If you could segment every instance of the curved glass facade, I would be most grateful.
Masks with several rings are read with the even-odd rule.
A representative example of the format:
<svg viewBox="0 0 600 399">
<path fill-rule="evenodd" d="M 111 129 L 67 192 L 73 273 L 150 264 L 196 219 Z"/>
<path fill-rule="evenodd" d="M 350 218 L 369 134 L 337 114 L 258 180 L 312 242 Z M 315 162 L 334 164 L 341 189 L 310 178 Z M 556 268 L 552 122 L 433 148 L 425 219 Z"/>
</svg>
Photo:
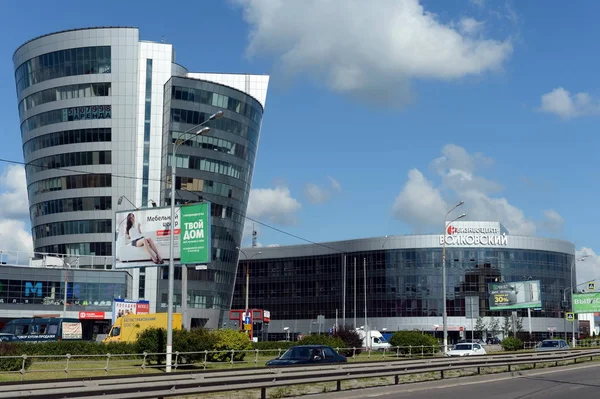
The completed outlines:
<svg viewBox="0 0 600 399">
<path fill-rule="evenodd" d="M 104 73 L 111 73 L 111 46 L 98 46 L 96 47 L 86 47 L 74 48 L 51 52 L 29 59 L 18 67 L 15 72 L 15 78 L 18 93 L 27 88 L 33 85 L 47 80 L 70 76 Z"/>
<path fill-rule="evenodd" d="M 111 255 L 111 243 L 99 242 L 91 242 L 86 243 L 80 243 L 58 244 L 45 246 L 36 248 L 34 252 L 53 254 L 58 254 L 72 256 L 84 255 L 107 256 Z"/>
<path fill-rule="evenodd" d="M 352 324 L 355 313 L 360 326 L 364 324 L 365 292 L 365 280 L 363 276 L 366 270 L 366 300 L 369 320 L 392 331 L 402 329 L 434 330 L 434 325 L 442 325 L 443 294 L 442 287 L 442 246 L 428 247 L 424 241 L 422 247 L 398 248 L 381 238 L 326 244 L 326 248 L 340 249 L 336 251 L 325 250 L 317 245 L 306 245 L 294 247 L 260 248 L 260 256 L 257 248 L 244 249 L 250 261 L 241 257 L 232 309 L 245 308 L 245 279 L 243 274 L 248 263 L 252 271 L 250 290 L 250 307 L 258 307 L 270 310 L 272 320 L 284 320 L 288 325 L 295 320 L 315 320 L 320 314 L 332 320 L 343 317 L 342 312 L 346 309 L 346 324 Z M 502 320 L 514 310 L 490 310 L 488 284 L 496 282 L 511 282 L 537 280 L 541 282 L 541 307 L 532 309 L 531 313 L 537 333 L 547 333 L 546 327 L 562 322 L 564 312 L 570 308 L 571 279 L 574 262 L 573 252 L 567 252 L 568 244 L 561 240 L 539 239 L 540 245 L 525 244 L 521 247 L 528 237 L 509 237 L 518 245 L 502 247 L 446 247 L 447 285 L 446 300 L 447 312 L 451 325 L 472 328 L 467 322 L 468 301 L 477 302 L 479 311 L 475 318 Z M 417 236 L 402 236 L 402 244 L 423 241 Z M 519 317 L 528 317 L 527 308 L 514 309 Z M 359 299 L 355 310 L 354 295 Z"/>
<path fill-rule="evenodd" d="M 111 142 L 111 128 L 90 128 L 88 129 L 75 129 L 71 130 L 54 132 L 39 136 L 24 143 L 23 148 L 23 152 L 26 157 L 33 152 L 42 149 L 62 145 L 83 143 L 106 142 Z"/>
<path fill-rule="evenodd" d="M 112 198 L 108 196 L 102 196 L 98 197 L 87 197 L 65 198 L 38 203 L 30 207 L 30 213 L 32 219 L 40 216 L 66 212 L 88 211 L 99 210 L 111 210 L 111 206 Z"/>
<path fill-rule="evenodd" d="M 33 196 L 48 192 L 74 189 L 89 188 L 96 188 L 111 187 L 111 174 L 79 174 L 81 175 L 76 175 L 57 177 L 40 180 L 30 184 L 28 187 L 28 194 L 30 198 Z"/>
<path fill-rule="evenodd" d="M 37 173 L 49 169 L 64 168 L 76 166 L 105 165 L 111 164 L 111 151 L 89 151 L 87 152 L 74 152 L 63 154 L 58 154 L 36 159 L 34 163 L 29 163 L 26 167 L 26 174 Z"/>
<path fill-rule="evenodd" d="M 173 144 L 185 132 L 196 125 L 207 121 L 210 116 L 218 111 L 224 111 L 223 118 L 205 123 L 212 130 L 206 135 L 201 136 L 183 135 L 188 141 L 178 147 L 177 155 L 176 202 L 197 201 L 200 196 L 212 203 L 212 247 L 213 261 L 210 272 L 188 271 L 189 284 L 189 307 L 216 309 L 223 311 L 229 310 L 238 254 L 237 248 L 241 242 L 246 209 L 262 116 L 262 106 L 252 97 L 235 89 L 217 84 L 193 79 L 173 77 L 165 86 L 165 116 L 163 131 L 163 160 L 165 181 L 169 181 Z M 163 199 L 169 204 L 169 184 L 163 184 Z M 166 298 L 166 287 L 161 284 L 159 288 L 161 297 Z"/>
<path fill-rule="evenodd" d="M 105 97 L 111 95 L 111 83 L 83 83 L 74 85 L 62 86 L 53 88 L 34 93 L 23 99 L 19 104 L 19 114 L 22 118 L 23 113 L 37 106 L 51 102 L 62 100 L 96 97 Z"/>
<path fill-rule="evenodd" d="M 85 234 L 102 233 L 111 233 L 111 219 L 107 220 L 75 220 L 63 222 L 56 222 L 39 225 L 33 227 L 32 231 L 34 239 L 48 237 L 63 235 Z"/>
</svg>

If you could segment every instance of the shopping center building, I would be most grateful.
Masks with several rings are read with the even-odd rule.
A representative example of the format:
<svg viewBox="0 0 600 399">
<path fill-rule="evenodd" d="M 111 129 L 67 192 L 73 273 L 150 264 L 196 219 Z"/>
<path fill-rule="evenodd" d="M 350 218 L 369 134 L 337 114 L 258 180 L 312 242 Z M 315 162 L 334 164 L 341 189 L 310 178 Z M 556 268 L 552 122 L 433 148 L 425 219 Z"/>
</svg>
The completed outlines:
<svg viewBox="0 0 600 399">
<path fill-rule="evenodd" d="M 252 248 L 245 248 L 239 265 L 233 304 L 233 309 L 243 309 L 245 305 L 246 266 L 250 266 L 249 308 L 270 310 L 269 333 L 295 332 L 305 333 L 328 330 L 336 325 L 364 326 L 366 317 L 368 327 L 386 331 L 413 330 L 432 332 L 441 337 L 444 294 L 442 288 L 442 257 L 445 238 L 447 280 L 446 300 L 450 340 L 456 340 L 463 333 L 470 337 L 479 316 L 486 326 L 497 319 L 500 331 L 506 317 L 516 311 L 515 325 L 521 323 L 523 331 L 528 332 L 530 320 L 532 333 L 540 338 L 551 334 L 571 334 L 571 324 L 564 321 L 564 312 L 571 308 L 571 285 L 576 276 L 574 245 L 570 242 L 547 238 L 513 235 L 499 222 L 459 222 L 450 224 L 444 234 L 389 236 L 305 245 Z M 542 302 L 531 309 L 531 319 L 526 309 L 490 310 L 490 283 L 528 282 L 539 281 L 538 299 Z M 493 335 L 502 335 L 498 330 Z"/>
<path fill-rule="evenodd" d="M 68 264 L 76 263 L 79 268 L 104 268 L 115 263 L 115 239 L 124 227 L 115 222 L 115 212 L 155 206 L 159 208 L 170 205 L 170 183 L 176 184 L 176 204 L 203 199 L 211 202 L 212 226 L 212 257 L 209 270 L 188 270 L 189 319 L 199 326 L 216 327 L 228 314 L 232 299 L 238 253 L 252 178 L 269 78 L 265 75 L 190 72 L 176 61 L 173 44 L 140 40 L 139 29 L 128 27 L 99 27 L 64 31 L 41 36 L 22 44 L 13 55 L 21 135 L 23 146 L 34 250 L 38 259 L 42 253 L 56 254 Z M 131 269 L 133 290 L 130 299 L 149 299 L 153 311 L 167 311 L 167 267 L 153 266 Z M 171 158 L 174 143 L 180 137 L 190 139 L 176 151 L 177 180 L 171 183 Z M 207 134 L 192 137 L 183 133 L 204 122 L 211 129 Z M 177 268 L 175 288 L 175 305 L 181 304 L 181 269 Z M 221 111 L 223 117 L 209 121 L 210 117 Z M 32 254 L 19 254 L 22 260 Z"/>
</svg>

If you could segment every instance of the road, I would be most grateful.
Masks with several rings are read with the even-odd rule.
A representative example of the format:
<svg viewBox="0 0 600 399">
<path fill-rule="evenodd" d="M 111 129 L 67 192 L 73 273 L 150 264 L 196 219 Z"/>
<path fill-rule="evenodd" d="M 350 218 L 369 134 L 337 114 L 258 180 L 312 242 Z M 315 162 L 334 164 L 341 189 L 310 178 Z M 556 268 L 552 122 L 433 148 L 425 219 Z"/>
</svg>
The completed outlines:
<svg viewBox="0 0 600 399">
<path fill-rule="evenodd" d="M 546 399 L 595 397 L 600 391 L 600 363 L 588 364 L 584 365 L 560 367 L 542 370 L 532 370 L 483 376 L 467 377 L 429 382 L 408 384 L 346 391 L 324 394 L 311 395 L 311 399 L 365 399 L 369 398 L 384 399 L 398 399 L 409 398 L 413 399 L 458 398 L 513 399 Z"/>
</svg>

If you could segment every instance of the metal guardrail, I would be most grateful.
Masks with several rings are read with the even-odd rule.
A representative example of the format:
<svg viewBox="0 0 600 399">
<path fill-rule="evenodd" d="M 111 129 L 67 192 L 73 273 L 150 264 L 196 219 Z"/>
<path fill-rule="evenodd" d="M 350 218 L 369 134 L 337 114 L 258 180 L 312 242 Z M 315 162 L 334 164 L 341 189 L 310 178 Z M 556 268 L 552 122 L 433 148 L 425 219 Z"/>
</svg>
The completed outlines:
<svg viewBox="0 0 600 399">
<path fill-rule="evenodd" d="M 453 370 L 476 369 L 479 375 L 482 369 L 494 367 L 507 367 L 509 372 L 513 366 L 532 364 L 534 368 L 541 363 L 577 362 L 578 359 L 600 357 L 600 350 L 546 352 L 531 354 L 520 354 L 450 358 L 438 358 L 360 363 L 347 363 L 332 365 L 300 366 L 212 371 L 180 372 L 168 374 L 126 376 L 114 378 L 96 378 L 81 380 L 57 380 L 49 382 L 42 382 L 3 384 L 0 399 L 31 398 L 57 399 L 62 398 L 87 398 L 94 399 L 163 398 L 187 395 L 259 389 L 263 399 L 267 399 L 267 389 L 286 386 L 330 382 L 336 382 L 337 391 L 341 390 L 341 381 L 369 378 L 392 377 L 397 385 L 401 376 L 420 373 L 440 373 L 440 378 L 446 378 L 445 373 Z"/>
</svg>

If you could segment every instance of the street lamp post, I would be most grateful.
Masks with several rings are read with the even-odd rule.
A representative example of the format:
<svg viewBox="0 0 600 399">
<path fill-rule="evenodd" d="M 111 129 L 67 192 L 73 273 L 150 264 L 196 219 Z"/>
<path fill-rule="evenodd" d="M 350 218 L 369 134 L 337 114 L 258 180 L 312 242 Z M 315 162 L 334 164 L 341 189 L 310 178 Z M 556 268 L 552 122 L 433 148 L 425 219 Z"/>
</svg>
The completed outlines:
<svg viewBox="0 0 600 399">
<path fill-rule="evenodd" d="M 571 309 L 573 313 L 574 311 L 574 293 L 575 289 L 573 277 L 574 271 L 574 267 L 576 267 L 576 262 L 579 261 L 584 261 L 589 255 L 585 254 L 587 255 L 585 255 L 578 259 L 575 256 L 571 264 L 570 276 L 571 278 Z M 576 345 L 575 330 L 575 317 L 573 317 L 572 326 L 572 346 L 574 349 Z"/>
<path fill-rule="evenodd" d="M 236 248 L 239 252 L 243 254 L 247 262 L 246 267 L 246 282 L 245 303 L 245 309 L 247 313 L 249 310 L 249 284 L 250 280 L 249 265 L 249 261 L 255 256 L 263 254 L 260 251 L 254 254 L 249 258 L 248 257 L 245 253 L 240 247 L 236 247 Z"/>
<path fill-rule="evenodd" d="M 455 221 L 465 217 L 467 214 L 462 214 L 448 223 L 447 224 L 448 215 L 453 211 L 460 206 L 464 204 L 464 201 L 460 201 L 460 202 L 447 212 L 444 218 L 444 231 L 443 235 L 442 256 L 442 280 L 443 302 L 443 339 L 444 353 L 447 353 L 448 341 L 447 309 L 446 298 L 447 300 L 447 286 L 446 259 L 446 244 L 447 226 Z"/>
<path fill-rule="evenodd" d="M 183 136 L 193 131 L 195 136 L 205 134 L 211 129 L 209 127 L 201 127 L 213 119 L 220 119 L 223 115 L 223 111 L 219 111 L 212 115 L 204 122 L 182 133 L 173 144 L 173 148 L 171 160 L 171 170 L 170 225 L 169 259 L 168 278 L 168 304 L 167 327 L 166 360 L 166 372 L 171 372 L 172 355 L 173 325 L 173 306 L 174 284 L 174 256 L 175 198 L 176 166 L 176 152 L 179 146 L 191 138 L 191 136 L 182 140 Z M 187 292 L 182 294 L 182 301 L 187 299 Z"/>
</svg>

